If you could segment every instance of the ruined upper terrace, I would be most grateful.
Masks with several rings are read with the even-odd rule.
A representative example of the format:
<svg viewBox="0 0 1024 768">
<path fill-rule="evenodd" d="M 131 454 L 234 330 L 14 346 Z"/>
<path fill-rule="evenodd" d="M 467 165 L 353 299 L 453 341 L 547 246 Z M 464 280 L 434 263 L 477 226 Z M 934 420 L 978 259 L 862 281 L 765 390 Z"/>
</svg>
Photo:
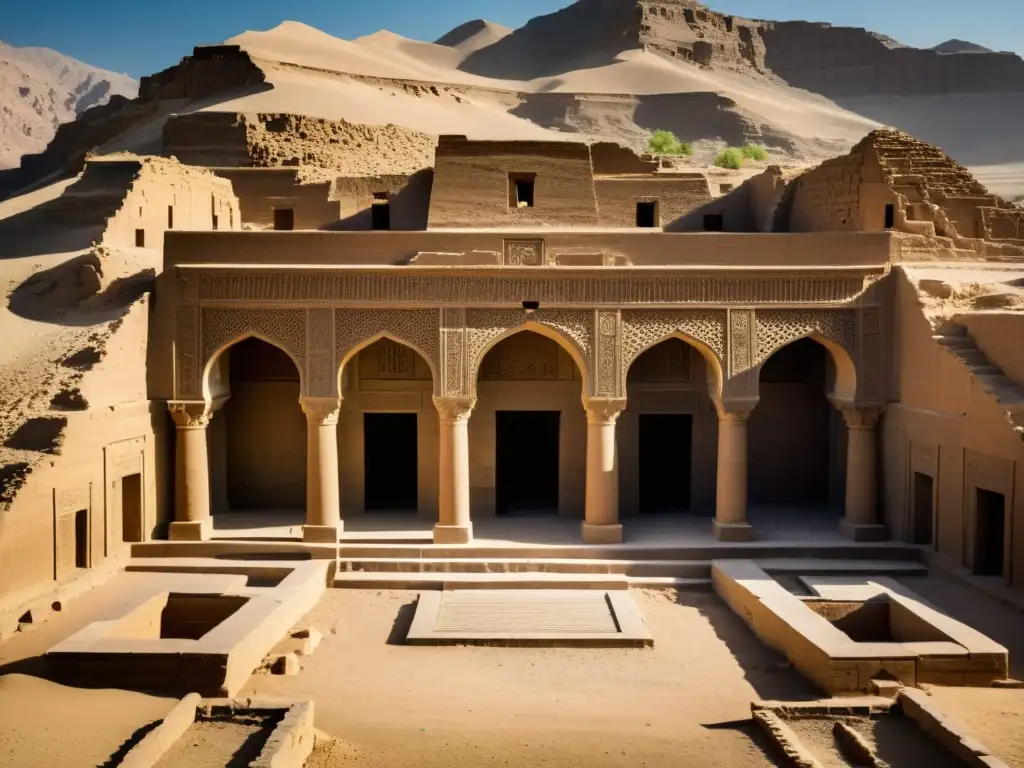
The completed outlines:
<svg viewBox="0 0 1024 768">
<path fill-rule="evenodd" d="M 899 260 L 900 240 L 889 232 L 757 233 L 665 233 L 657 231 L 539 228 L 535 229 L 395 232 L 256 231 L 246 232 L 167 232 L 165 243 L 165 270 L 177 265 L 202 264 L 249 266 L 274 265 L 302 265 L 536 267 L 613 267 L 648 266 L 769 268 L 882 266 Z"/>
</svg>

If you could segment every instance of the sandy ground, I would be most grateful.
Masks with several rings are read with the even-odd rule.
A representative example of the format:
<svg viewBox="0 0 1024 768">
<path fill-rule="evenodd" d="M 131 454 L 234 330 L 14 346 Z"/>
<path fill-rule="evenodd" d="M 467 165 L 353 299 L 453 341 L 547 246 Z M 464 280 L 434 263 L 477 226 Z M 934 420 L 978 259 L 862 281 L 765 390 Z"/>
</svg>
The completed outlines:
<svg viewBox="0 0 1024 768">
<path fill-rule="evenodd" d="M 242 693 L 315 699 L 317 727 L 341 739 L 320 751 L 316 765 L 343 764 L 371 768 L 425 766 L 739 766 L 774 765 L 743 727 L 728 723 L 749 719 L 752 698 L 815 698 L 814 689 L 748 632 L 742 622 L 711 594 L 681 595 L 677 603 L 669 593 L 633 593 L 656 640 L 654 649 L 605 649 L 446 647 L 409 647 L 388 642 L 402 633 L 411 617 L 413 593 L 330 590 L 306 620 L 326 633 L 324 641 L 296 678 L 255 676 Z"/>
<path fill-rule="evenodd" d="M 102 765 L 139 729 L 165 716 L 174 704 L 172 700 L 119 690 L 83 690 L 61 686 L 39 678 L 18 674 L 0 676 L 0 764 L 13 768 L 94 768 Z"/>
<path fill-rule="evenodd" d="M 776 765 L 757 734 L 746 725 L 751 699 L 807 700 L 819 698 L 815 689 L 751 634 L 742 621 L 712 594 L 633 593 L 655 640 L 654 649 L 518 649 L 475 647 L 410 647 L 399 644 L 411 618 L 414 593 L 330 590 L 301 624 L 319 627 L 325 639 L 296 677 L 255 675 L 239 694 L 315 700 L 317 727 L 337 740 L 319 744 L 312 767 L 407 768 L 454 766 L 584 766 L 735 767 Z M 38 658 L 47 648 L 93 621 L 113 618 L 152 594 L 170 587 L 187 592 L 191 583 L 209 583 L 210 576 L 124 573 L 68 605 L 49 622 L 28 627 L 0 647 L 0 764 L 20 768 L 50 766 L 59 754 L 62 766 L 95 766 L 117 751 L 128 737 L 168 711 L 174 701 L 125 692 L 72 690 L 24 676 L 45 674 Z M 1014 768 L 1024 768 L 1024 690 L 929 688 L 943 709 Z M 1014 676 L 1024 677 L 1024 617 L 957 582 L 933 576 L 903 579 L 910 589 L 1010 648 Z M 4 762 L 13 749 L 18 760 Z"/>
</svg>

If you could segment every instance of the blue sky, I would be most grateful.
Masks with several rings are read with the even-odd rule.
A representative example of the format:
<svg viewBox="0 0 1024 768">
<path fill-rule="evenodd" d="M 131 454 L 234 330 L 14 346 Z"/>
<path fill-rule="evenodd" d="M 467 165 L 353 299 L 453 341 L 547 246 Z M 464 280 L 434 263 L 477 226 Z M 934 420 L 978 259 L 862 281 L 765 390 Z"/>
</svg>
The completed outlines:
<svg viewBox="0 0 1024 768">
<path fill-rule="evenodd" d="M 138 77 L 174 64 L 198 43 L 215 43 L 248 29 L 267 29 L 287 18 L 307 23 L 339 37 L 351 38 L 385 28 L 408 37 L 433 40 L 461 22 L 480 17 L 509 26 L 520 26 L 531 17 L 551 12 L 570 3 L 566 0 L 346 0 L 0 0 L 0 40 L 15 46 L 48 46 L 94 65 Z M 999 50 L 1014 50 L 1024 54 L 1024 0 L 975 0 L 968 4 L 952 0 L 711 0 L 712 9 L 746 17 L 827 21 L 837 25 L 865 27 L 891 36 L 906 44 L 927 47 L 956 36 Z"/>
</svg>

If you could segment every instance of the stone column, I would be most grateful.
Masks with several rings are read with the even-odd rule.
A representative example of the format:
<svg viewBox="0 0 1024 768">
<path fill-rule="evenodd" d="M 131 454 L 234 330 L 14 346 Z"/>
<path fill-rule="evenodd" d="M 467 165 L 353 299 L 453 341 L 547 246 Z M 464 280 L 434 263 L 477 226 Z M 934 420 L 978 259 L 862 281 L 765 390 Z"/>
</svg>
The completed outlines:
<svg viewBox="0 0 1024 768">
<path fill-rule="evenodd" d="M 734 400 L 715 399 L 714 402 L 719 419 L 717 466 L 716 512 L 714 527 L 716 537 L 723 541 L 748 541 L 756 539 L 756 533 L 748 521 L 748 476 L 747 421 L 758 400 L 746 398 Z"/>
<path fill-rule="evenodd" d="M 343 527 L 340 514 L 337 432 L 338 416 L 341 402 L 339 398 L 300 397 L 300 403 L 307 420 L 306 487 L 306 523 L 303 528 L 303 540 L 307 542 L 324 543 L 337 543 Z"/>
<path fill-rule="evenodd" d="M 210 505 L 210 481 L 207 442 L 207 428 L 213 408 L 211 403 L 203 401 L 170 401 L 167 406 L 176 425 L 175 482 L 175 519 L 169 526 L 169 536 L 170 540 L 199 541 L 209 539 L 212 531 L 212 521 Z"/>
<path fill-rule="evenodd" d="M 468 421 L 476 400 L 470 397 L 436 397 L 432 398 L 439 414 L 439 498 L 438 505 L 439 519 L 434 528 L 433 541 L 437 544 L 465 544 L 472 541 L 472 525 L 470 514 Z"/>
<path fill-rule="evenodd" d="M 842 414 L 848 430 L 845 499 L 845 513 L 840 525 L 841 533 L 856 541 L 880 541 L 888 538 L 885 526 L 879 523 L 878 514 L 877 441 L 875 428 L 884 406 L 874 404 L 861 404 L 832 398 L 833 404 Z"/>
<path fill-rule="evenodd" d="M 587 432 L 585 519 L 582 525 L 582 538 L 587 543 L 598 544 L 621 543 L 623 538 L 622 526 L 619 521 L 619 472 L 616 433 L 616 421 L 626 404 L 625 398 L 591 398 L 584 401 L 588 421 Z"/>
</svg>

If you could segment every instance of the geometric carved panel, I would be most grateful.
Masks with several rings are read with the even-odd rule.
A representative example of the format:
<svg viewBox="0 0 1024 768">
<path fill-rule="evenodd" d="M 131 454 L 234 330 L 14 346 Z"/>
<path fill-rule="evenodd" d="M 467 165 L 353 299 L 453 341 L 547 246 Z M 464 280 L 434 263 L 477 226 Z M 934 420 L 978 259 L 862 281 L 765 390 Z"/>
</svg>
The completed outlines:
<svg viewBox="0 0 1024 768">
<path fill-rule="evenodd" d="M 412 412 L 419 411 L 422 406 L 422 393 L 418 391 L 392 392 L 384 391 L 361 391 L 359 395 L 359 407 L 361 411 L 394 412 Z"/>
<path fill-rule="evenodd" d="M 482 380 L 556 380 L 558 376 L 558 357 L 559 345 L 548 338 L 517 334 L 507 338 L 501 343 L 492 348 L 482 361 L 478 377 Z"/>
<path fill-rule="evenodd" d="M 385 336 L 411 348 L 424 356 L 433 372 L 439 371 L 439 351 L 440 343 L 439 314 L 437 310 L 415 309 L 353 309 L 346 308 L 335 311 L 335 339 L 337 360 L 342 361 L 356 348 L 373 339 Z M 390 363 L 385 359 L 385 370 L 397 371 L 401 366 L 401 362 L 396 356 Z M 408 357 L 409 362 L 414 364 L 414 357 Z M 391 373 L 391 377 L 405 374 Z"/>
<path fill-rule="evenodd" d="M 722 367 L 725 354 L 725 324 L 726 312 L 722 310 L 627 310 L 622 312 L 621 378 L 625 380 L 631 366 L 641 353 L 674 334 L 679 333 L 699 342 L 713 353 L 717 366 Z"/>
<path fill-rule="evenodd" d="M 830 310 L 759 310 L 755 311 L 756 343 L 751 367 L 756 367 L 768 359 L 774 352 L 790 343 L 815 332 L 824 338 L 837 344 L 845 350 L 855 365 L 858 358 L 857 343 L 857 311 L 844 309 Z"/>
<path fill-rule="evenodd" d="M 306 311 L 301 309 L 262 309 L 242 308 L 236 309 L 202 308 L 202 370 L 209 362 L 211 357 L 226 344 L 247 336 L 255 336 L 279 347 L 292 357 L 297 366 L 305 387 L 306 331 Z"/>
<path fill-rule="evenodd" d="M 54 490 L 54 578 L 59 581 L 71 576 L 76 572 L 78 547 L 84 547 L 88 557 L 89 545 L 89 520 L 91 516 L 91 483 L 79 486 Z M 85 521 L 84 531 L 79 531 L 76 524 L 79 511 L 84 511 Z M 78 533 L 85 535 L 85 541 L 78 542 Z"/>
</svg>

